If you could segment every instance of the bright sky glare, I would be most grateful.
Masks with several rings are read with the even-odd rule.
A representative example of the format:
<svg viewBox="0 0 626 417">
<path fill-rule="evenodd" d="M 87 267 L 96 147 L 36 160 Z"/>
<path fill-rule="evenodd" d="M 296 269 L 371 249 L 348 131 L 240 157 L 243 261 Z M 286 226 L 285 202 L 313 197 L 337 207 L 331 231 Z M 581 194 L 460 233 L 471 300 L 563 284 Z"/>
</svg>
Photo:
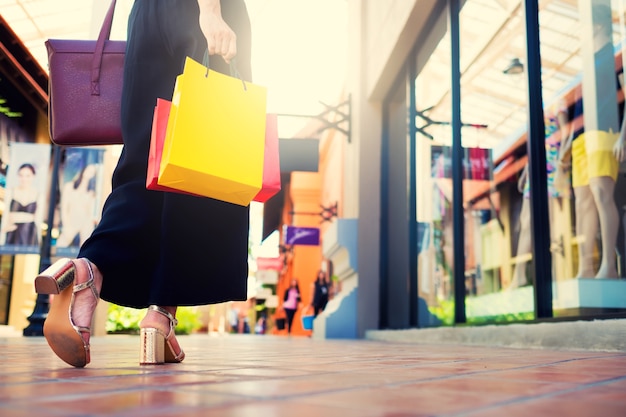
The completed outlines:
<svg viewBox="0 0 626 417">
<path fill-rule="evenodd" d="M 347 5 L 345 0 L 246 0 L 252 24 L 253 50 L 253 82 L 268 87 L 268 111 L 276 113 L 318 115 L 324 108 L 319 102 L 335 105 L 339 102 L 345 80 L 347 41 Z M 47 58 L 43 43 L 47 38 L 95 39 L 110 0 L 0 0 L 1 13 L 43 67 L 47 69 Z M 133 4 L 133 0 L 118 0 L 111 39 L 124 39 L 128 14 Z M 300 125 L 307 122 L 305 118 L 279 118 L 279 132 L 282 137 L 292 137 L 285 129 L 291 124 Z"/>
<path fill-rule="evenodd" d="M 317 115 L 325 108 L 318 103 L 338 104 L 345 80 L 347 61 L 347 5 L 345 0 L 246 0 L 251 15 L 253 39 L 253 74 L 255 82 L 268 87 L 268 111 L 277 113 Z M 279 126 L 291 122 L 302 123 L 302 119 L 279 118 Z"/>
</svg>

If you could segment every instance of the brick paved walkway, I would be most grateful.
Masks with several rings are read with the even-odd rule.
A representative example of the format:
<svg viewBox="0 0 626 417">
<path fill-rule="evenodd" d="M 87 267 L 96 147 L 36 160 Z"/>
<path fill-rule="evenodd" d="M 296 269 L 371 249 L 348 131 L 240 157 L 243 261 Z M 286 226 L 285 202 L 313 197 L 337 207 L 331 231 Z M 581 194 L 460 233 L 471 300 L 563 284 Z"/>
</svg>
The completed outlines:
<svg viewBox="0 0 626 417">
<path fill-rule="evenodd" d="M 441 345 L 422 345 L 369 341 L 321 341 L 307 338 L 241 335 L 195 335 L 179 337 L 188 357 L 182 364 L 138 367 L 138 336 L 109 336 L 92 338 L 92 363 L 83 369 L 70 368 L 52 354 L 43 338 L 0 337 L 2 364 L 0 371 L 0 416 L 131 416 L 135 417 L 208 416 L 362 417 L 447 416 L 583 416 L 626 417 L 626 352 L 557 351 Z"/>
</svg>

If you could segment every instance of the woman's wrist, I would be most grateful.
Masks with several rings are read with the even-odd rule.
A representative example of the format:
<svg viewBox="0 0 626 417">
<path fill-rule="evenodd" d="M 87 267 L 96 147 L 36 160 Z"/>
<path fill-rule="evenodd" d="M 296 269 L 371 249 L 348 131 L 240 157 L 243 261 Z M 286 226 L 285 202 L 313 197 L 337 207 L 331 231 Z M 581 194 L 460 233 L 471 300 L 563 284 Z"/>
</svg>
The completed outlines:
<svg viewBox="0 0 626 417">
<path fill-rule="evenodd" d="M 210 12 L 219 14 L 221 17 L 221 9 L 220 0 L 198 0 L 199 7 L 202 12 Z"/>
</svg>

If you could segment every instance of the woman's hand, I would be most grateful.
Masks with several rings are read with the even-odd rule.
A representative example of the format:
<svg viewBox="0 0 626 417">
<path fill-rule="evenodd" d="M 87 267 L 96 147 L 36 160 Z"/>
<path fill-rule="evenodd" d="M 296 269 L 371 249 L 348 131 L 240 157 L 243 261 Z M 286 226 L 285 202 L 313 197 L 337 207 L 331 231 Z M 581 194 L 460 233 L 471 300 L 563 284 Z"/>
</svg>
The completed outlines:
<svg viewBox="0 0 626 417">
<path fill-rule="evenodd" d="M 234 32 L 223 19 L 221 13 L 220 0 L 199 0 L 200 14 L 199 19 L 200 27 L 207 40 L 208 51 L 210 55 L 221 55 L 228 64 L 237 53 L 236 35 Z"/>
</svg>

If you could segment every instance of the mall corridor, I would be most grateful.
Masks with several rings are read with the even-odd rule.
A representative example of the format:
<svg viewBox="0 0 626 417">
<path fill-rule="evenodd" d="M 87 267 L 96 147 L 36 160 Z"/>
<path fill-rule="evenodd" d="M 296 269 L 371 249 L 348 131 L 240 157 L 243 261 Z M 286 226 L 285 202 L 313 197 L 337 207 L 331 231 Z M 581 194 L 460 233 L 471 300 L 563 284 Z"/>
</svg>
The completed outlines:
<svg viewBox="0 0 626 417">
<path fill-rule="evenodd" d="M 52 354 L 43 338 L 1 337 L 2 365 L 0 369 L 0 416 L 22 417 L 123 416 L 141 417 L 206 416 L 364 417 L 445 416 L 569 416 L 626 417 L 626 352 L 578 351 L 469 346 L 449 344 L 419 344 L 365 340 L 318 340 L 300 337 L 237 335 L 214 336 L 205 334 L 179 337 L 188 357 L 182 364 L 141 367 L 137 365 L 139 340 L 137 336 L 115 335 L 92 338 L 92 363 L 83 369 L 70 368 Z"/>
</svg>

